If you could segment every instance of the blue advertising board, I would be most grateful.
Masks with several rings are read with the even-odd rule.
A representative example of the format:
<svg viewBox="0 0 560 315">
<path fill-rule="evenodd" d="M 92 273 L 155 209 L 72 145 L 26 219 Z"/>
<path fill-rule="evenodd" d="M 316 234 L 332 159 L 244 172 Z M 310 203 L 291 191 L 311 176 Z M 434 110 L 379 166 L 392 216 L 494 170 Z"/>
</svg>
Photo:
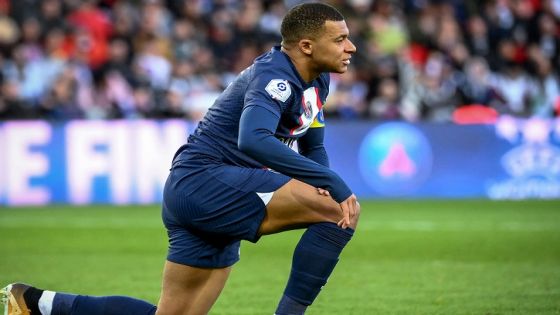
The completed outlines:
<svg viewBox="0 0 560 315">
<path fill-rule="evenodd" d="M 360 198 L 477 198 L 510 199 L 539 198 L 560 199 L 560 120 L 522 119 L 503 117 L 494 125 L 413 124 L 402 122 L 327 122 L 325 141 L 332 168 L 342 176 Z M 161 202 L 161 191 L 174 152 L 194 129 L 196 123 L 180 120 L 156 121 L 138 120 L 134 121 L 73 121 L 54 125 L 43 121 L 5 122 L 0 124 L 0 206 L 37 205 L 56 203 L 86 204 L 90 203 L 141 204 Z"/>
<path fill-rule="evenodd" d="M 412 124 L 400 122 L 390 122 L 379 124 L 363 123 L 343 124 L 331 124 L 327 130 L 328 134 L 326 144 L 336 154 L 330 154 L 333 168 L 347 181 L 357 195 L 370 198 L 380 197 L 435 198 L 477 198 L 510 199 L 540 198 L 553 199 L 560 198 L 560 121 L 534 119 L 526 120 L 503 117 L 494 125 L 477 125 L 461 126 L 449 124 Z"/>
</svg>

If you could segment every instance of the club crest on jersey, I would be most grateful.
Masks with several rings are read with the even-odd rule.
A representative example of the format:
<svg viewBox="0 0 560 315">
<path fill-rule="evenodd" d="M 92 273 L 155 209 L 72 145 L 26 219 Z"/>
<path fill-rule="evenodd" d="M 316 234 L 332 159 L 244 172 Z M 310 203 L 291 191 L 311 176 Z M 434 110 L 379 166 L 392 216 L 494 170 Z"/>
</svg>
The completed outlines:
<svg viewBox="0 0 560 315">
<path fill-rule="evenodd" d="M 303 107 L 304 114 L 307 119 L 311 119 L 313 114 L 313 107 L 311 102 L 309 101 L 305 101 L 305 105 Z"/>
<path fill-rule="evenodd" d="M 273 99 L 278 100 L 284 102 L 290 97 L 291 93 L 291 88 L 287 80 L 277 79 L 272 79 L 267 85 L 265 89 L 267 92 Z"/>
</svg>

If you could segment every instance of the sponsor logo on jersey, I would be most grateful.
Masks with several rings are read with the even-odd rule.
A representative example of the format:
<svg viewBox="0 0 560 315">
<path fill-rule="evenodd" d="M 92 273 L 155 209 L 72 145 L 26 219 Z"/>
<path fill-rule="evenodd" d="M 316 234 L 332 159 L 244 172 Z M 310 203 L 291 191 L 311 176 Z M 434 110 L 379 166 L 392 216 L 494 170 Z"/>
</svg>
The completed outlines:
<svg viewBox="0 0 560 315">
<path fill-rule="evenodd" d="M 296 138 L 282 137 L 278 137 L 276 138 L 287 146 L 291 148 L 293 147 L 294 143 L 296 140 Z"/>
<path fill-rule="evenodd" d="M 313 122 L 310 127 L 311 128 L 317 128 L 324 127 L 325 125 L 324 114 L 322 109 L 321 109 L 315 118 Z"/>
<path fill-rule="evenodd" d="M 267 85 L 265 89 L 267 92 L 273 99 L 278 100 L 284 102 L 290 97 L 291 93 L 291 89 L 290 85 L 287 80 L 277 79 L 272 79 Z"/>
</svg>

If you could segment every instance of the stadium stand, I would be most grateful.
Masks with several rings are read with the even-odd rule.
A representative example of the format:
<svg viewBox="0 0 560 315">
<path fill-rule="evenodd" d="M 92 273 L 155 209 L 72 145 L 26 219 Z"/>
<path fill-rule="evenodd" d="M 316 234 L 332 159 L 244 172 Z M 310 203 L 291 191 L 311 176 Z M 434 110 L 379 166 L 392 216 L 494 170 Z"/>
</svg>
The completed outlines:
<svg viewBox="0 0 560 315">
<path fill-rule="evenodd" d="M 180 118 L 199 120 L 221 90 L 258 55 L 279 41 L 278 26 L 287 9 L 302 1 L 170 0 L 0 0 L 0 120 L 41 119 L 50 120 L 89 119 Z M 346 74 L 332 77 L 332 88 L 325 114 L 347 120 L 365 119 L 447 122 L 454 121 L 454 113 L 464 105 L 477 104 L 496 112 L 521 117 L 558 117 L 560 48 L 559 34 L 560 0 L 441 1 L 329 0 L 345 14 L 358 52 L 352 60 L 353 68 Z"/>
</svg>

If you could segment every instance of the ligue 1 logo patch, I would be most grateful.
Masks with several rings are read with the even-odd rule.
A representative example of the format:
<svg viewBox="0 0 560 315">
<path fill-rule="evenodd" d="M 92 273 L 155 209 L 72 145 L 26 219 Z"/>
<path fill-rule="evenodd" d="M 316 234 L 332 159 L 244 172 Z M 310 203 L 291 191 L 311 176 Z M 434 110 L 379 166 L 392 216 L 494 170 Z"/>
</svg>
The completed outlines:
<svg viewBox="0 0 560 315">
<path fill-rule="evenodd" d="M 272 79 L 267 85 L 265 89 L 268 93 L 273 99 L 278 100 L 284 102 L 290 97 L 291 93 L 291 88 L 287 80 L 277 79 Z"/>
</svg>

